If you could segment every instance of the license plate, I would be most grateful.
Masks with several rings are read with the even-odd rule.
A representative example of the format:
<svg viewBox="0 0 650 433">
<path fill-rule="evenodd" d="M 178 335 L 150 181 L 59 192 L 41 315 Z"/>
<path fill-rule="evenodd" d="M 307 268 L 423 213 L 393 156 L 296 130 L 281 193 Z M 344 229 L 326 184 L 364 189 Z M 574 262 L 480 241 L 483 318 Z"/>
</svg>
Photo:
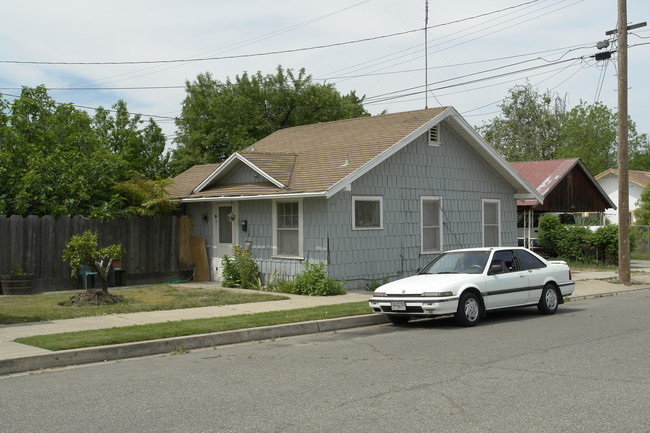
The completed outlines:
<svg viewBox="0 0 650 433">
<path fill-rule="evenodd" d="M 406 311 L 406 306 L 404 301 L 393 301 L 391 307 L 392 311 Z"/>
</svg>

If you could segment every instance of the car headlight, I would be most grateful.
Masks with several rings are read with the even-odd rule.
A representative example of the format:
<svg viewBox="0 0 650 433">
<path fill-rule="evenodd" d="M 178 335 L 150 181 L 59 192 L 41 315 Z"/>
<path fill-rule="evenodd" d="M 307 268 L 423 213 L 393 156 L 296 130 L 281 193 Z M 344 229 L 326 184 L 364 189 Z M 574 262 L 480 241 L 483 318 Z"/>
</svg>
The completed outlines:
<svg viewBox="0 0 650 433">
<path fill-rule="evenodd" d="M 383 297 L 387 296 L 386 293 L 387 292 L 383 292 L 375 291 L 374 294 L 375 297 Z"/>
<path fill-rule="evenodd" d="M 453 292 L 449 291 L 446 291 L 442 292 L 425 292 L 421 295 L 424 297 L 446 297 L 453 296 Z"/>
</svg>

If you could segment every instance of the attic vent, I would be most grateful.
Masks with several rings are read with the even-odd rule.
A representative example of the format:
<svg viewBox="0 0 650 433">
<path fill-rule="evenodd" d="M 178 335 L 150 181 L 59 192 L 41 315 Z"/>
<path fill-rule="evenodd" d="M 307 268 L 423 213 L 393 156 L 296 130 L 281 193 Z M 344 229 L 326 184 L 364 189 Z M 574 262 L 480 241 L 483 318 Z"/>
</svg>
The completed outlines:
<svg viewBox="0 0 650 433">
<path fill-rule="evenodd" d="M 428 142 L 429 146 L 438 146 L 440 145 L 439 136 L 439 125 L 434 125 L 436 126 L 431 127 L 428 132 Z"/>
</svg>

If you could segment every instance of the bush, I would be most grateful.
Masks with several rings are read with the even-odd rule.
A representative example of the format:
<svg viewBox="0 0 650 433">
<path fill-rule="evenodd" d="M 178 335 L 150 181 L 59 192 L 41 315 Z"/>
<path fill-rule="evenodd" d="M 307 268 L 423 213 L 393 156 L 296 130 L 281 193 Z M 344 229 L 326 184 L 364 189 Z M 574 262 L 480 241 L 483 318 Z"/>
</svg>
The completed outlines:
<svg viewBox="0 0 650 433">
<path fill-rule="evenodd" d="M 554 215 L 545 215 L 540 218 L 539 229 L 539 238 L 541 245 L 566 260 L 572 261 L 618 263 L 618 226 L 610 224 L 599 228 L 592 232 L 587 227 L 561 224 L 559 218 Z M 630 233 L 630 247 L 632 251 L 638 233 L 632 229 Z"/>
<path fill-rule="evenodd" d="M 608 226 L 599 227 L 592 235 L 590 245 L 594 248 L 597 261 L 604 261 L 612 263 L 618 263 L 618 225 L 606 225 Z"/>
<path fill-rule="evenodd" d="M 324 263 L 312 264 L 306 262 L 304 271 L 296 276 L 294 282 L 295 294 L 315 296 L 321 296 L 340 295 L 345 294 L 346 291 L 342 283 L 326 276 Z"/>
<path fill-rule="evenodd" d="M 279 279 L 268 285 L 267 289 L 282 293 L 287 293 L 300 295 L 319 296 L 326 296 L 341 295 L 346 293 L 346 289 L 343 287 L 343 283 L 335 280 L 326 276 L 324 263 L 312 264 L 306 262 L 304 271 L 296 276 L 295 280 L 291 281 Z"/>
<path fill-rule="evenodd" d="M 236 245 L 233 248 L 233 256 L 232 258 L 227 255 L 223 256 L 222 267 L 222 285 L 225 287 L 240 287 L 246 289 L 252 289 L 259 288 L 258 269 L 257 265 L 254 260 L 252 254 L 248 251 L 243 250 L 240 246 Z"/>
<path fill-rule="evenodd" d="M 560 221 L 559 216 L 548 214 L 540 217 L 539 222 L 539 226 L 538 237 L 540 244 L 542 247 L 551 251 L 556 255 L 561 255 L 559 244 L 560 240 L 562 239 L 565 232 L 565 226 Z"/>
<path fill-rule="evenodd" d="M 564 232 L 562 237 L 557 242 L 559 250 L 563 258 L 570 261 L 584 261 L 589 259 L 588 257 L 587 248 L 590 244 L 590 240 L 592 233 L 587 227 L 579 226 L 564 226 Z"/>
</svg>

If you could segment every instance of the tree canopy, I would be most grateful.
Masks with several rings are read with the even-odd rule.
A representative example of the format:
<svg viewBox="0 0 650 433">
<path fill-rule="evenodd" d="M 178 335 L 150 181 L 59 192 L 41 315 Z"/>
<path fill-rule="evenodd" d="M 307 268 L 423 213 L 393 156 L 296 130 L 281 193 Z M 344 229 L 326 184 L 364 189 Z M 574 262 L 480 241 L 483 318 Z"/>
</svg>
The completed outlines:
<svg viewBox="0 0 650 433">
<path fill-rule="evenodd" d="M 303 68 L 298 73 L 278 66 L 275 74 L 263 75 L 260 71 L 251 76 L 246 72 L 232 80 L 228 79 L 223 83 L 214 79 L 210 73 L 199 74 L 194 82 L 186 82 L 186 96 L 183 102 L 181 117 L 177 121 L 178 135 L 176 140 L 178 147 L 173 152 L 171 164 L 175 174 L 196 164 L 221 162 L 235 151 L 242 149 L 282 128 L 370 115 L 362 106 L 363 98 L 357 97 L 354 91 L 342 96 L 332 84 L 316 84 Z"/>
<path fill-rule="evenodd" d="M 616 113 L 602 103 L 588 104 L 582 101 L 576 106 L 567 111 L 566 99 L 548 91 L 541 94 L 529 84 L 512 88 L 501 106 L 502 114 L 476 128 L 494 148 L 510 162 L 579 157 L 593 175 L 617 166 L 618 126 Z M 637 133 L 635 124 L 630 118 L 628 123 L 629 137 L 630 168 L 640 170 L 650 170 L 650 148 L 646 134 Z"/>
<path fill-rule="evenodd" d="M 151 180 L 167 174 L 163 153 L 165 140 L 160 129 L 152 120 L 144 129 L 139 127 L 139 116 L 130 116 L 124 102 L 120 101 L 115 105 L 116 113 L 115 118 L 106 110 L 100 108 L 94 118 L 70 104 L 57 104 L 47 93 L 44 86 L 23 89 L 20 96 L 11 103 L 0 97 L 0 206 L 0 215 L 78 215 L 105 219 L 129 214 L 127 200 L 114 186 L 137 177 Z"/>
</svg>

